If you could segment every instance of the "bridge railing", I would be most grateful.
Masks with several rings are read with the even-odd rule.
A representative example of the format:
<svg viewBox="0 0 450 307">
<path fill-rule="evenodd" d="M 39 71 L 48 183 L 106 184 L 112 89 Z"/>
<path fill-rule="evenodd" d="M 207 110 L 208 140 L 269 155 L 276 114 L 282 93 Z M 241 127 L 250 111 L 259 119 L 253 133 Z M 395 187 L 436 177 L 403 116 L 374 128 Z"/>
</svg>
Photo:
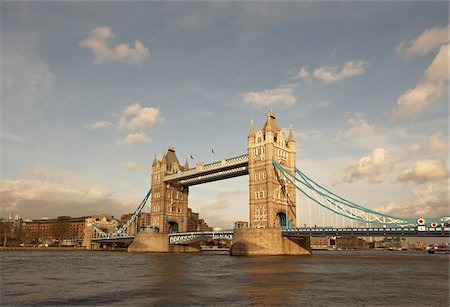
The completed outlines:
<svg viewBox="0 0 450 307">
<path fill-rule="evenodd" d="M 446 237 L 450 236 L 450 227 L 433 227 L 420 226 L 416 227 L 380 227 L 370 228 L 372 227 L 360 228 L 351 227 L 343 228 L 326 227 L 308 228 L 298 228 L 283 230 L 282 232 L 283 236 L 347 236 L 345 235 L 354 236 L 410 236 L 433 237 Z"/>
<path fill-rule="evenodd" d="M 195 167 L 188 170 L 166 175 L 164 178 L 164 181 L 170 181 L 185 177 L 192 175 L 200 174 L 206 172 L 210 172 L 214 170 L 219 170 L 223 168 L 231 167 L 237 165 L 248 162 L 248 154 L 243 155 L 239 156 L 219 161 L 208 164 L 203 165 L 200 170 Z"/>
<path fill-rule="evenodd" d="M 169 244 L 181 244 L 185 242 L 194 240 L 202 237 L 213 238 L 228 240 L 232 240 L 233 238 L 234 230 L 224 230 L 220 231 L 213 231 L 195 232 L 177 233 L 173 233 L 169 234 Z"/>
</svg>

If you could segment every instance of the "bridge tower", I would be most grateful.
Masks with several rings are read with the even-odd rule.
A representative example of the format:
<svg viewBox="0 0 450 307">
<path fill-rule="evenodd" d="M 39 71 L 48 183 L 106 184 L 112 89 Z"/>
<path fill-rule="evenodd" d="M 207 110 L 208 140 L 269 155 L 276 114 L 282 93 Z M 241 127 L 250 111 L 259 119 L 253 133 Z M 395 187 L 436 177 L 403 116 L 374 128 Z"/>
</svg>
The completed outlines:
<svg viewBox="0 0 450 307">
<path fill-rule="evenodd" d="M 294 134 L 291 125 L 287 142 L 283 132 L 279 127 L 273 112 L 269 110 L 264 127 L 255 132 L 252 120 L 248 140 L 248 160 L 249 182 L 250 228 L 287 228 L 296 226 L 296 198 L 295 187 L 291 184 L 284 180 L 279 181 L 281 177 L 271 161 L 275 160 L 285 168 L 294 174 L 296 162 L 296 150 Z"/>
<path fill-rule="evenodd" d="M 152 189 L 151 202 L 151 221 L 150 226 L 157 230 L 157 232 L 163 233 L 178 232 L 183 232 L 187 231 L 188 210 L 188 187 L 178 186 L 167 184 L 162 180 L 166 174 L 172 174 L 189 169 L 188 160 L 185 165 L 181 166 L 175 153 L 174 146 L 169 146 L 167 153 L 163 154 L 162 160 L 158 160 L 155 156 L 152 166 L 152 176 L 151 185 Z"/>
</svg>

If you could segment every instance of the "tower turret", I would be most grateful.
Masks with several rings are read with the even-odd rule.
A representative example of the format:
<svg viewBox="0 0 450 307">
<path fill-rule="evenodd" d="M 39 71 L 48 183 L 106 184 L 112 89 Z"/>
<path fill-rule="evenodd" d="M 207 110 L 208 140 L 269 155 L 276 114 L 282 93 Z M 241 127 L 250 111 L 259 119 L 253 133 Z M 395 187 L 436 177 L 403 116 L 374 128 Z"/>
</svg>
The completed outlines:
<svg viewBox="0 0 450 307">
<path fill-rule="evenodd" d="M 293 173 L 295 165 L 295 144 L 292 130 L 290 137 L 291 141 L 286 142 L 283 131 L 279 127 L 274 114 L 271 109 L 267 115 L 266 121 L 262 129 L 257 130 L 254 138 L 249 138 L 248 146 L 249 170 L 250 228 L 284 228 L 296 225 L 296 201 L 295 188 L 291 185 L 280 180 L 272 162 L 274 160 Z"/>
</svg>

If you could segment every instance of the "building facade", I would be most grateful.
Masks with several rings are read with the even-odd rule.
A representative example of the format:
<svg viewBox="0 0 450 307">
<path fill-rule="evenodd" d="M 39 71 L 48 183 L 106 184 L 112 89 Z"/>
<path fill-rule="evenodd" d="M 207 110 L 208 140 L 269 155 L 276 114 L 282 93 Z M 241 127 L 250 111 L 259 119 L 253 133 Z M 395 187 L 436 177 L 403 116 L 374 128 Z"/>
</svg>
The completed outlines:
<svg viewBox="0 0 450 307">
<path fill-rule="evenodd" d="M 296 157 L 296 145 L 294 135 L 291 126 L 287 140 L 282 129 L 280 129 L 276 120 L 274 113 L 270 110 L 263 128 L 255 132 L 252 121 L 248 138 L 248 158 L 249 184 L 250 228 L 286 228 L 295 227 L 296 223 L 296 196 L 295 187 L 280 176 L 272 162 L 273 159 L 291 173 L 295 173 Z"/>
<path fill-rule="evenodd" d="M 37 219 L 30 221 L 23 221 L 21 227 L 21 241 L 24 243 L 41 243 L 50 244 L 56 242 L 78 242 L 83 239 L 84 235 L 85 225 L 87 217 L 77 217 L 61 216 L 54 219 Z"/>
<path fill-rule="evenodd" d="M 152 166 L 152 181 L 151 186 L 152 188 L 150 218 L 149 225 L 157 232 L 164 233 L 194 231 L 203 231 L 211 229 L 204 220 L 199 218 L 199 215 L 188 208 L 188 200 L 189 188 L 185 186 L 179 186 L 167 184 L 163 181 L 164 177 L 168 174 L 173 174 L 190 169 L 187 159 L 183 167 L 179 162 L 173 146 L 169 146 L 168 150 L 159 161 L 155 156 Z"/>
</svg>

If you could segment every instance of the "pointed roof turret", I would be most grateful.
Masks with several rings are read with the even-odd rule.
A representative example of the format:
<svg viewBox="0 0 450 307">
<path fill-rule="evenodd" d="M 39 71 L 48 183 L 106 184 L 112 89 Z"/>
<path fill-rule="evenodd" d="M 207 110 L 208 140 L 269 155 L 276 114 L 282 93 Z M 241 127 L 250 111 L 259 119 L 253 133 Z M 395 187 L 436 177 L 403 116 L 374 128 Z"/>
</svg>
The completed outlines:
<svg viewBox="0 0 450 307">
<path fill-rule="evenodd" d="M 188 158 L 186 158 L 186 161 L 184 165 L 184 170 L 188 170 L 189 168 Z"/>
<path fill-rule="evenodd" d="M 249 136 L 247 137 L 251 138 L 249 137 L 253 137 L 255 136 L 253 124 L 253 119 L 251 119 L 250 124 L 250 129 Z"/>
<path fill-rule="evenodd" d="M 156 166 L 158 161 L 157 158 L 156 154 L 155 153 L 154 159 L 152 165 L 152 167 Z"/>
<path fill-rule="evenodd" d="M 276 119 L 274 114 L 271 109 L 268 113 L 266 122 L 265 123 L 263 127 L 263 132 L 265 133 L 269 131 L 274 132 L 278 131 L 280 129 L 276 121 Z"/>
<path fill-rule="evenodd" d="M 166 161 L 169 166 L 173 165 L 175 162 L 178 163 L 179 166 L 180 164 L 176 155 L 175 152 L 174 146 L 170 145 L 168 150 L 165 156 Z"/>
<path fill-rule="evenodd" d="M 164 164 L 168 163 L 167 162 L 166 155 L 163 151 L 161 163 Z"/>
<path fill-rule="evenodd" d="M 292 124 L 290 124 L 290 130 L 288 140 L 288 142 L 295 142 L 294 135 L 292 127 Z"/>
</svg>

